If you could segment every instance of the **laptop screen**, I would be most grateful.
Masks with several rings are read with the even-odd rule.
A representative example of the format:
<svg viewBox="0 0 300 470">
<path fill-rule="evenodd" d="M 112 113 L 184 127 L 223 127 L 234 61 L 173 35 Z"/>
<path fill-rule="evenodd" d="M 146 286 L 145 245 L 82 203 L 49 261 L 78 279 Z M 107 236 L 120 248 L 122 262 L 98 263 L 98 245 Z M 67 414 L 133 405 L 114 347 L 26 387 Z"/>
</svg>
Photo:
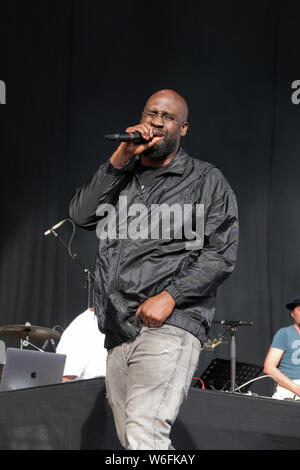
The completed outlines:
<svg viewBox="0 0 300 470">
<path fill-rule="evenodd" d="M 66 355 L 62 354 L 32 350 L 11 348 L 7 348 L 6 353 L 6 362 L 3 368 L 2 376 L 0 384 L 0 391 L 5 391 L 21 389 L 54 384 L 62 382 L 63 373 L 66 359 Z"/>
</svg>

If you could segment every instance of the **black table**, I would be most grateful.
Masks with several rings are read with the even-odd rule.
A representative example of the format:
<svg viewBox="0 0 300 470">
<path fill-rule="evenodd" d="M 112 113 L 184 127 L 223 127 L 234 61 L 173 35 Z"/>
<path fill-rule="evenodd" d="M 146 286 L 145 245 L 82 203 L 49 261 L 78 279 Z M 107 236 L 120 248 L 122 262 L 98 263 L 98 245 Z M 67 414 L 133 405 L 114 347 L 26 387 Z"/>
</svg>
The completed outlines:
<svg viewBox="0 0 300 470">
<path fill-rule="evenodd" d="M 41 387 L 0 393 L 0 450 L 117 450 L 121 448 L 116 435 L 112 414 L 106 399 L 104 379 L 99 378 Z M 283 450 L 300 449 L 300 403 L 272 400 L 274 399 L 191 388 L 188 399 L 184 403 L 171 434 L 173 446 L 178 450 L 242 449 Z"/>
</svg>

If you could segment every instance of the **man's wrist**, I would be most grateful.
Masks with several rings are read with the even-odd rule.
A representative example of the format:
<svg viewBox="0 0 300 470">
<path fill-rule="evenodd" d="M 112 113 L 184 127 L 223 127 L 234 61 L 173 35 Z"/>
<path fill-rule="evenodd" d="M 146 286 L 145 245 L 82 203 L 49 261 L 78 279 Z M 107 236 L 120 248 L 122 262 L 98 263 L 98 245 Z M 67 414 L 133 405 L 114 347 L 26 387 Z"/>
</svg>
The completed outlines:
<svg viewBox="0 0 300 470">
<path fill-rule="evenodd" d="M 169 301 L 173 303 L 173 306 L 177 305 L 176 304 L 176 302 L 173 296 L 166 290 L 162 291 L 162 293 L 168 297 Z"/>
<path fill-rule="evenodd" d="M 133 155 L 124 149 L 124 143 L 122 143 L 110 158 L 110 162 L 113 167 L 118 169 L 122 169 L 126 164 L 133 156 Z"/>
<path fill-rule="evenodd" d="M 165 292 L 166 291 L 171 295 L 174 300 L 176 305 L 180 305 L 184 303 L 185 301 L 185 299 L 181 292 L 177 289 L 173 283 L 165 288 Z"/>
</svg>

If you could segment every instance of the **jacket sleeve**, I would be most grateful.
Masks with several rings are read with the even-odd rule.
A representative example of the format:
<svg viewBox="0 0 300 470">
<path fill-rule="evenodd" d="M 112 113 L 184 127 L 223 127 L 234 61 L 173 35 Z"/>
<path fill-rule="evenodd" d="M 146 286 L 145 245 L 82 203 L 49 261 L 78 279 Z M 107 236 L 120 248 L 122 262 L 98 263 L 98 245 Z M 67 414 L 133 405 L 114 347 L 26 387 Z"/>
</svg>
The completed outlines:
<svg viewBox="0 0 300 470">
<path fill-rule="evenodd" d="M 190 265 L 174 279 L 170 285 L 165 288 L 172 296 L 176 302 L 176 305 L 190 305 L 197 302 L 200 297 L 205 296 L 214 295 L 216 289 L 230 274 L 234 269 L 237 255 L 238 243 L 238 212 L 236 199 L 232 190 L 224 178 L 223 180 L 222 190 L 214 194 L 211 198 L 206 214 L 204 232 L 204 243 L 203 247 L 195 261 Z"/>
<path fill-rule="evenodd" d="M 119 169 L 115 168 L 108 160 L 100 166 L 95 175 L 84 185 L 76 190 L 70 203 L 69 210 L 70 216 L 76 225 L 91 230 L 95 229 L 99 218 L 96 214 L 97 209 L 100 204 L 110 203 L 113 204 L 121 190 L 122 184 L 126 178 L 126 173 L 127 163 L 123 168 Z"/>
</svg>

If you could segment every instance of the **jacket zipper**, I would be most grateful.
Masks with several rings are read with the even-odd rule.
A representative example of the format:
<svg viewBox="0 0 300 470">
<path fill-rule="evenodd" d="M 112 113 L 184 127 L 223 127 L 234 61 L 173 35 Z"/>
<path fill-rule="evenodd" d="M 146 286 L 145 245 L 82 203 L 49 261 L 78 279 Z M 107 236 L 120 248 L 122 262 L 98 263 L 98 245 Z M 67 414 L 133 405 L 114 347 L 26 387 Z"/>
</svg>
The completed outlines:
<svg viewBox="0 0 300 470">
<path fill-rule="evenodd" d="M 119 268 L 120 260 L 122 255 L 125 242 L 125 239 L 122 239 L 119 254 L 118 256 L 116 270 L 114 280 L 114 284 L 116 296 L 119 305 L 121 309 L 122 310 L 128 312 L 124 308 L 124 304 L 122 304 L 121 299 L 119 292 L 119 281 L 118 283 L 119 277 Z M 140 187 L 140 196 L 141 202 L 145 202 L 143 196 L 145 192 L 145 187 L 141 182 L 138 176 L 139 175 L 135 175 Z"/>
<path fill-rule="evenodd" d="M 114 284 L 116 296 L 116 298 L 121 309 L 123 311 L 127 313 L 126 309 L 124 309 L 124 305 L 121 301 L 121 297 L 119 293 L 119 266 L 126 238 L 121 240 L 121 245 L 120 250 L 118 255 L 116 269 L 114 279 Z M 138 177 L 137 178 L 137 179 L 139 183 L 141 191 L 141 198 L 143 201 L 142 195 L 144 191 L 144 185 L 142 185 Z"/>
</svg>

